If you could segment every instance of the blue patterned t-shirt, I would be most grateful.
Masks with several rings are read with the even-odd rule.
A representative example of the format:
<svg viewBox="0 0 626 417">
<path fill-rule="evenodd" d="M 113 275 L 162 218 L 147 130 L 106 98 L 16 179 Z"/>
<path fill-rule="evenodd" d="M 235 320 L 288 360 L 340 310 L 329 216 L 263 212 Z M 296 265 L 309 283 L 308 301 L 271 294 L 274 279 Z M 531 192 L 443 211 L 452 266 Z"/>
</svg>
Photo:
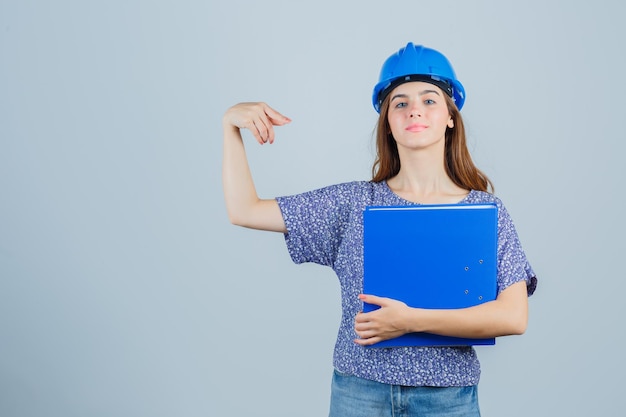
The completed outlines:
<svg viewBox="0 0 626 417">
<path fill-rule="evenodd" d="M 400 197 L 389 188 L 386 182 L 355 181 L 331 186 L 296 195 L 277 198 L 287 230 L 285 238 L 289 254 L 295 263 L 311 262 L 331 267 L 338 276 L 341 288 L 342 316 L 334 351 L 334 367 L 340 372 L 384 383 L 409 386 L 466 386 L 478 384 L 480 375 L 480 365 L 475 351 L 471 346 L 453 347 L 416 347 L 366 348 L 355 343 L 354 318 L 362 308 L 362 303 L 358 298 L 363 288 L 363 212 L 366 206 L 411 205 L 415 204 Z M 536 284 L 536 277 L 525 256 L 512 221 L 501 201 L 493 195 L 485 192 L 472 190 L 460 203 L 479 203 L 492 202 L 498 205 L 498 247 L 497 252 L 498 292 L 519 281 L 526 280 L 529 295 L 533 294 Z"/>
</svg>

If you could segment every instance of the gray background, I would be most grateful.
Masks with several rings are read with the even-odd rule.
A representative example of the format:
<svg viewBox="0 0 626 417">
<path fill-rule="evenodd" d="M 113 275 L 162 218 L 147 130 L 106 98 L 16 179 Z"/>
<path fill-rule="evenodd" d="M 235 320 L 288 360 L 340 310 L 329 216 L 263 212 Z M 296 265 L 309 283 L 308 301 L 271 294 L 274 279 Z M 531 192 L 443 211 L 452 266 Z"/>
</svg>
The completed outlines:
<svg viewBox="0 0 626 417">
<path fill-rule="evenodd" d="M 484 370 L 480 390 L 483 416 L 620 415 L 625 367 L 623 351 L 625 224 L 621 199 L 624 171 L 624 9 L 620 1 L 311 1 L 0 1 L 0 416 L 323 416 L 327 413 L 333 343 L 339 319 L 339 290 L 330 269 L 291 263 L 281 235 L 241 229 L 227 223 L 221 188 L 221 116 L 237 101 L 264 100 L 293 119 L 292 124 L 277 131 L 277 144 L 260 147 L 248 139 L 249 156 L 259 193 L 265 197 L 295 193 L 343 181 L 369 178 L 373 156 L 372 133 L 376 117 L 369 100 L 382 60 L 411 40 L 441 50 L 450 58 L 469 95 L 463 113 L 475 162 L 491 177 L 515 221 L 526 252 L 542 281 L 532 300 L 530 324 L 526 335 L 500 339 L 495 347 L 479 348 Z"/>
</svg>

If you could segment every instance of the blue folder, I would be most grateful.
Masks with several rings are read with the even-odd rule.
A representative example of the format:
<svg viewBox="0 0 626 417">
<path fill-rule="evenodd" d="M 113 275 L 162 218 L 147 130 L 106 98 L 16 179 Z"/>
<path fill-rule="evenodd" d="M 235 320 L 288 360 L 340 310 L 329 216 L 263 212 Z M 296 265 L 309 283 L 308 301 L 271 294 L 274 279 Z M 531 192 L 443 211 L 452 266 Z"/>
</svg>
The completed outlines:
<svg viewBox="0 0 626 417">
<path fill-rule="evenodd" d="M 469 307 L 495 299 L 497 291 L 497 205 L 488 203 L 484 204 L 462 204 L 395 206 L 368 206 L 363 213 L 364 227 L 364 293 L 401 300 L 411 307 L 434 309 L 452 309 Z M 495 338 L 473 339 L 443 336 L 427 333 L 409 333 L 394 339 L 386 340 L 370 346 L 373 347 L 494 345 Z M 364 303 L 363 312 L 374 311 L 378 306 Z"/>
</svg>

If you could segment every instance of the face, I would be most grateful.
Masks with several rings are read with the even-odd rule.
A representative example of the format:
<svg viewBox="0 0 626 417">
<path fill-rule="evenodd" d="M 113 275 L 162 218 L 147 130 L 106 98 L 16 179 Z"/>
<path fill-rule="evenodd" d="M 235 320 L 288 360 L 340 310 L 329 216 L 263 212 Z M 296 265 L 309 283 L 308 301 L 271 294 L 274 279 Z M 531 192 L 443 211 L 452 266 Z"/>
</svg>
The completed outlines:
<svg viewBox="0 0 626 417">
<path fill-rule="evenodd" d="M 389 95 L 390 99 L 389 108 L 387 116 L 391 131 L 399 149 L 403 148 L 412 149 L 422 149 L 438 146 L 443 149 L 445 142 L 445 132 L 448 127 L 453 128 L 453 122 L 447 107 L 443 91 L 435 85 L 423 82 L 408 82 L 398 86 Z"/>
</svg>

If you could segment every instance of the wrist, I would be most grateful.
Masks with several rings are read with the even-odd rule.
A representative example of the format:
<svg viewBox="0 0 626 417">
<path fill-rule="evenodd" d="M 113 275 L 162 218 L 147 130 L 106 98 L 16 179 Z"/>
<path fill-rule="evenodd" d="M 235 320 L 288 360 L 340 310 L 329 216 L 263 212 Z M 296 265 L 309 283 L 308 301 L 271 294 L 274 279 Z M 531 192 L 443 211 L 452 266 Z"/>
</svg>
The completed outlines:
<svg viewBox="0 0 626 417">
<path fill-rule="evenodd" d="M 241 138 L 241 135 L 240 128 L 224 120 L 223 123 L 223 129 L 224 137 L 225 139 L 230 138 Z"/>
<path fill-rule="evenodd" d="M 424 314 L 427 310 L 418 308 L 408 307 L 406 323 L 407 332 L 411 333 L 414 332 L 422 332 L 426 331 L 427 327 L 426 322 L 426 318 L 427 314 Z"/>
</svg>

